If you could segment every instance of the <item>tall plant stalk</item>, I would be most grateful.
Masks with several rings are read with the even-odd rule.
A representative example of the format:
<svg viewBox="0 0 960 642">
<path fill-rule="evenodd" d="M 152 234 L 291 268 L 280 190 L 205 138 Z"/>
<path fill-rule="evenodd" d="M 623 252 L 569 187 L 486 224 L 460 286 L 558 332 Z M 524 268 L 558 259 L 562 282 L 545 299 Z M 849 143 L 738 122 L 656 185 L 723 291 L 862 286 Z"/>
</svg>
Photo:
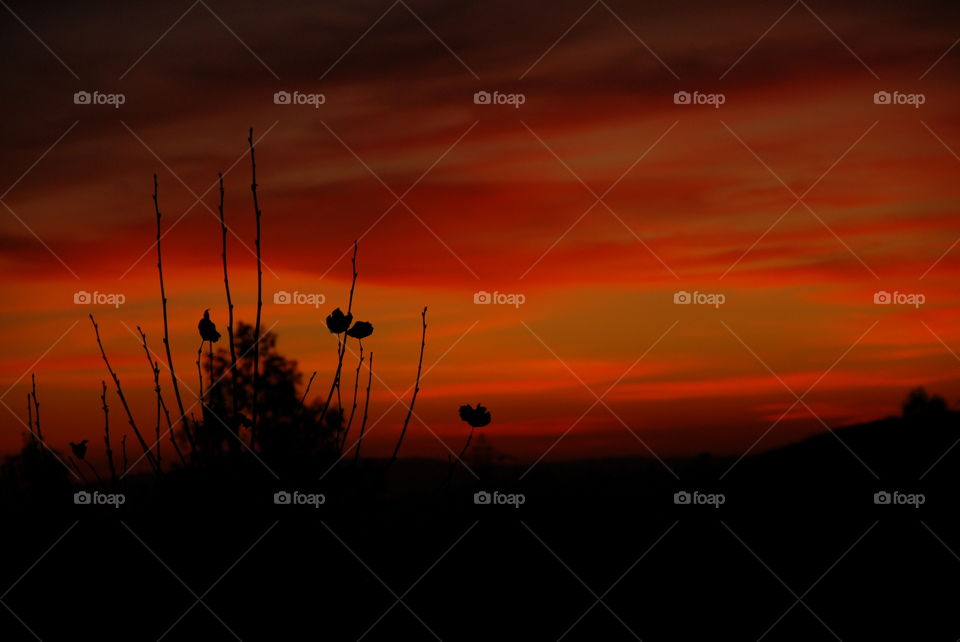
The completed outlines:
<svg viewBox="0 0 960 642">
<path fill-rule="evenodd" d="M 358 391 L 360 371 L 364 360 L 362 342 L 360 342 L 360 350 L 357 368 L 355 374 L 355 383 L 351 410 L 338 451 L 342 453 L 346 443 L 352 424 L 357 406 Z"/>
<path fill-rule="evenodd" d="M 227 235 L 228 229 L 225 222 L 224 207 L 224 186 L 222 173 L 218 174 L 219 182 L 219 213 L 221 226 L 222 258 L 225 291 L 228 310 L 228 324 L 227 328 L 231 361 L 230 366 L 230 373 L 232 385 L 232 417 L 230 425 L 239 428 L 238 418 L 239 412 L 239 404 L 238 385 L 236 369 L 237 361 L 234 332 L 234 305 L 232 300 L 228 275 L 227 244 Z"/>
<path fill-rule="evenodd" d="M 262 268 L 261 245 L 261 223 L 262 213 L 259 206 L 257 189 L 255 151 L 253 136 L 253 128 L 250 127 L 248 141 L 251 160 L 251 187 L 256 223 L 256 234 L 255 245 L 257 264 L 257 307 L 254 332 L 254 356 L 253 387 L 251 431 L 251 449 L 255 449 L 256 442 L 259 400 L 259 378 L 260 344 L 262 301 Z"/>
<path fill-rule="evenodd" d="M 128 421 L 132 429 L 140 444 L 146 458 L 153 468 L 155 473 L 159 476 L 160 472 L 159 466 L 152 453 L 150 448 L 144 439 L 135 421 L 124 394 L 118 377 L 112 368 L 105 352 L 99 333 L 99 327 L 91 313 L 89 316 L 93 325 L 101 355 L 109 373 L 115 384 L 118 396 L 128 417 Z"/>
<path fill-rule="evenodd" d="M 42 445 L 44 442 L 40 420 L 40 405 L 37 394 L 36 385 L 36 379 L 35 374 L 31 374 L 32 388 L 32 395 L 34 407 L 34 414 L 36 433 L 37 437 Z"/>
<path fill-rule="evenodd" d="M 34 430 L 33 421 L 33 412 L 31 402 L 31 394 L 28 392 L 26 396 L 27 398 L 28 421 L 27 425 L 33 442 L 37 442 L 37 438 L 36 434 Z"/>
<path fill-rule="evenodd" d="M 373 371 L 373 364 L 374 354 L 371 350 L 368 366 L 369 373 L 368 378 L 368 384 L 366 390 L 366 396 L 363 416 L 360 429 L 360 433 L 357 444 L 354 460 L 355 466 L 358 462 L 360 457 L 360 452 L 367 422 Z"/>
<path fill-rule="evenodd" d="M 109 425 L 109 411 L 106 399 L 106 395 L 107 387 L 106 382 L 102 380 L 102 387 L 101 396 L 102 408 L 104 415 L 104 440 L 108 466 L 111 478 L 111 483 L 115 486 L 117 483 L 117 477 L 113 455 L 113 451 L 111 447 Z"/>
<path fill-rule="evenodd" d="M 475 431 L 475 427 L 471 426 L 471 429 L 465 444 L 462 450 L 455 460 L 451 461 L 451 465 L 448 476 L 447 482 L 448 486 L 452 479 L 455 471 L 458 464 L 462 462 L 463 458 L 467 452 L 471 443 Z"/>
<path fill-rule="evenodd" d="M 329 409 L 335 391 L 339 393 L 340 381 L 342 370 L 342 366 L 346 348 L 346 342 L 347 336 L 345 331 L 341 342 L 338 334 L 338 361 L 334 378 L 320 417 L 320 425 L 322 426 Z M 358 243 L 355 239 L 352 260 L 352 279 L 348 302 L 347 317 L 350 318 L 352 314 L 352 306 L 358 274 L 356 268 L 356 260 L 358 248 Z"/>
<path fill-rule="evenodd" d="M 427 326 L 426 319 L 427 307 L 424 307 L 422 314 L 422 336 L 418 366 L 414 389 L 410 405 L 398 440 L 392 455 L 385 468 L 389 468 L 396 460 L 411 418 L 420 387 L 420 382 L 425 345 L 425 335 Z"/>
<path fill-rule="evenodd" d="M 195 445 L 186 422 L 186 415 L 175 371 L 170 343 L 167 307 L 167 300 L 163 275 L 161 245 L 161 213 L 158 200 L 158 177 L 154 173 L 154 190 L 152 198 L 155 206 L 157 229 L 156 233 L 157 261 L 162 307 L 162 312 L 164 331 L 163 341 L 165 348 L 167 363 L 170 374 L 171 381 L 180 415 L 176 423 L 183 425 L 184 432 L 191 446 L 191 450 L 195 451 Z"/>
<path fill-rule="evenodd" d="M 161 410 L 165 417 L 168 428 L 168 434 L 172 445 L 182 464 L 186 466 L 187 462 L 176 440 L 175 429 L 167 406 L 162 395 L 159 377 L 159 359 L 155 362 L 146 341 L 146 336 L 140 326 L 136 326 L 142 341 L 143 348 L 154 379 L 154 387 L 157 403 L 157 429 L 158 433 L 157 440 L 160 441 L 159 431 Z M 158 463 L 160 462 L 158 447 Z"/>
</svg>

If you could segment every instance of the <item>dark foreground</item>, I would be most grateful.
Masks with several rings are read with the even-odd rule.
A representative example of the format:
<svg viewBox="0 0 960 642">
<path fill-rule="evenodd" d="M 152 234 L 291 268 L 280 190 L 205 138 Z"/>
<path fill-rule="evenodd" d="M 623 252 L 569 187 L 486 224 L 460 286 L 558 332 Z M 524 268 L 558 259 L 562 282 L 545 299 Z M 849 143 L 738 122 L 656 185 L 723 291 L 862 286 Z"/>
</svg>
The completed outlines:
<svg viewBox="0 0 960 642">
<path fill-rule="evenodd" d="M 279 483 L 250 460 L 225 470 L 170 474 L 158 485 L 146 478 L 124 488 L 123 507 L 74 505 L 72 495 L 8 503 L 3 529 L 1 640 L 95 640 L 558 640 L 876 640 L 880 639 L 955 640 L 960 636 L 960 523 L 957 499 L 960 447 L 949 450 L 960 436 L 954 414 L 921 424 L 893 420 L 842 430 L 806 442 L 739 461 L 705 457 L 665 462 L 677 477 L 655 461 L 636 459 L 541 464 L 520 481 L 523 467 L 477 465 L 478 480 L 462 470 L 448 489 L 444 462 L 400 461 L 382 481 L 375 461 L 357 470 L 347 465 L 310 487 Z M 274 492 L 323 493 L 322 506 L 274 504 Z M 474 503 L 475 492 L 523 494 L 523 505 Z M 675 504 L 675 492 L 691 492 L 691 504 Z M 875 492 L 890 492 L 891 504 L 875 503 Z"/>
</svg>

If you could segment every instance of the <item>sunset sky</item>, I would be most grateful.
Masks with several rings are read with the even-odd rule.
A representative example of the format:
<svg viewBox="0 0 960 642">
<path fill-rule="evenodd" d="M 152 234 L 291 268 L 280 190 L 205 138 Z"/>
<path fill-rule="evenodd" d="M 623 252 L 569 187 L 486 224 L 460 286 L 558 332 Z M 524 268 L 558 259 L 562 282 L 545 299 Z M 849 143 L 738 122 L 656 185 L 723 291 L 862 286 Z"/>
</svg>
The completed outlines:
<svg viewBox="0 0 960 642">
<path fill-rule="evenodd" d="M 955 288 L 960 267 L 958 73 L 960 8 L 946 3 L 757 3 L 505 2 L 245 2 L 187 1 L 114 9 L 103 3 L 10 3 L 0 10 L 5 116 L 0 122 L 0 286 L 3 292 L 0 453 L 21 445 L 31 371 L 37 373 L 45 438 L 56 448 L 86 436 L 100 455 L 102 432 L 99 391 L 106 374 L 87 315 L 96 314 L 108 353 L 144 425 L 152 423 L 151 377 L 135 330 L 142 325 L 154 350 L 162 352 L 151 175 L 159 175 L 165 272 L 175 363 L 195 391 L 196 324 L 206 307 L 218 324 L 226 324 L 216 204 L 217 171 L 225 173 L 233 293 L 239 320 L 253 321 L 257 272 L 246 131 L 254 127 L 263 218 L 264 326 L 278 333 L 280 350 L 328 387 L 337 344 L 322 322 L 333 306 L 346 306 L 352 241 L 360 238 L 356 315 L 377 327 L 364 346 L 377 354 L 369 454 L 387 454 L 400 430 L 416 370 L 422 306 L 429 306 L 424 380 L 405 454 L 445 458 L 467 436 L 456 407 L 481 401 L 494 415 L 484 434 L 494 447 L 520 460 L 616 455 L 736 454 L 773 447 L 833 427 L 895 414 L 908 389 L 921 384 L 954 404 L 960 394 L 960 330 Z M 74 305 L 75 291 L 124 294 L 123 306 Z M 324 294 L 325 306 L 275 305 L 277 291 Z M 77 91 L 124 94 L 121 106 L 73 104 Z M 274 104 L 277 91 L 324 94 L 322 106 Z M 677 91 L 724 95 L 722 106 L 674 104 Z M 677 291 L 724 295 L 722 306 L 674 304 Z M 477 291 L 524 295 L 522 306 L 473 303 Z M 878 291 L 924 295 L 922 305 L 873 304 Z M 474 103 L 478 91 L 523 95 L 523 105 Z M 923 105 L 874 103 L 877 91 L 923 96 Z M 112 419 L 121 430 L 120 405 L 111 392 Z"/>
</svg>

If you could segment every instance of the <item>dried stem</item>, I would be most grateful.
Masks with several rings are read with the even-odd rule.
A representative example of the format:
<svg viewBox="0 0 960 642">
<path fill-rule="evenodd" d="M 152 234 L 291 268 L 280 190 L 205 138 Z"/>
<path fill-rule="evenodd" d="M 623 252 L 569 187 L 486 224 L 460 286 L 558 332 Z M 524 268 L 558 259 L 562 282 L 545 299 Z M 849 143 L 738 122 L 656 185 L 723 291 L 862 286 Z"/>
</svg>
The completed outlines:
<svg viewBox="0 0 960 642">
<path fill-rule="evenodd" d="M 201 364 L 202 354 L 202 348 L 204 341 L 202 338 L 198 349 L 196 362 L 199 382 L 199 400 L 202 410 L 204 407 L 204 395 L 205 397 Z M 206 416 L 203 412 L 202 416 Z"/>
<path fill-rule="evenodd" d="M 462 450 L 455 460 L 451 462 L 450 470 L 448 475 L 447 484 L 449 485 L 453 477 L 455 471 L 458 464 L 462 462 L 464 457 L 468 450 L 474 434 L 475 428 L 471 425 L 471 429 L 465 444 Z"/>
<path fill-rule="evenodd" d="M 418 367 L 414 390 L 402 430 L 392 455 L 386 466 L 387 468 L 396 461 L 401 445 L 409 424 L 420 387 L 420 382 L 425 344 L 425 336 L 427 325 L 425 320 L 428 307 L 424 307 L 422 314 L 422 337 Z"/>
<path fill-rule="evenodd" d="M 120 477 L 125 476 L 128 470 L 128 459 L 127 454 L 126 443 L 127 435 L 123 434 L 121 440 L 122 459 L 123 465 L 123 469 Z"/>
<path fill-rule="evenodd" d="M 85 459 L 81 460 L 90 468 L 97 480 L 97 481 L 101 482 L 103 481 L 95 467 L 90 462 Z"/>
<path fill-rule="evenodd" d="M 109 427 L 109 411 L 106 399 L 107 384 L 102 380 L 102 390 L 101 394 L 102 408 L 104 415 L 104 440 L 108 465 L 111 477 L 111 481 L 113 485 L 117 485 L 117 478 L 112 448 L 111 447 Z"/>
<path fill-rule="evenodd" d="M 316 377 L 317 371 L 313 371 L 303 394 L 301 398 L 298 412 L 302 414 L 305 405 L 305 401 L 315 377 Z"/>
<path fill-rule="evenodd" d="M 260 348 L 261 315 L 262 309 L 262 269 L 261 246 L 261 220 L 262 214 L 259 206 L 257 190 L 255 152 L 253 137 L 253 127 L 249 131 L 248 143 L 250 151 L 252 176 L 251 183 L 251 188 L 256 221 L 256 235 L 255 244 L 257 263 L 257 308 L 254 332 L 254 360 L 251 434 L 251 448 L 255 448 L 258 413 L 258 399 Z"/>
<path fill-rule="evenodd" d="M 367 422 L 373 371 L 373 363 L 374 353 L 371 351 L 368 366 L 369 371 L 368 380 L 368 384 L 366 390 L 366 396 L 363 416 L 361 425 L 359 438 L 357 444 L 354 461 L 355 465 L 359 460 L 360 452 Z"/>
<path fill-rule="evenodd" d="M 118 396 L 121 401 L 127 415 L 129 423 L 143 450 L 146 457 L 158 476 L 160 473 L 160 468 L 155 460 L 150 448 L 143 438 L 137 426 L 122 389 L 119 378 L 113 370 L 106 355 L 99 333 L 99 327 L 91 313 L 89 316 L 95 330 L 98 345 L 100 349 L 101 355 L 109 373 L 115 384 Z"/>
<path fill-rule="evenodd" d="M 32 386 L 32 395 L 34 406 L 35 425 L 36 429 L 36 436 L 42 444 L 44 441 L 41 428 L 40 417 L 40 405 L 38 399 L 36 388 L 36 379 L 35 374 L 31 374 Z"/>
<path fill-rule="evenodd" d="M 27 425 L 28 427 L 28 431 L 31 435 L 31 439 L 35 442 L 37 441 L 37 437 L 34 431 L 33 426 L 33 417 L 32 415 L 33 411 L 31 403 L 32 399 L 29 391 L 26 396 L 27 398 L 28 421 Z"/>
<path fill-rule="evenodd" d="M 232 300 L 228 276 L 227 245 L 227 235 L 228 229 L 225 222 L 224 209 L 224 193 L 223 174 L 219 173 L 219 211 L 221 227 L 222 249 L 222 259 L 225 291 L 228 308 L 228 330 L 229 346 L 231 359 L 230 368 L 232 387 L 232 400 L 233 416 L 235 421 L 239 413 L 239 403 L 238 386 L 236 370 L 237 361 L 234 332 L 234 307 Z"/>
<path fill-rule="evenodd" d="M 319 421 L 322 426 L 330 406 L 334 391 L 339 394 L 340 381 L 344 356 L 346 348 L 346 342 L 347 336 L 344 331 L 342 343 L 338 334 L 338 362 L 333 381 Z M 358 274 L 356 268 L 356 260 L 358 248 L 358 242 L 355 240 L 352 261 L 352 281 L 349 296 L 347 314 L 349 318 L 352 314 L 352 306 Z"/>
<path fill-rule="evenodd" d="M 162 395 L 159 377 L 159 359 L 155 362 L 146 341 L 146 336 L 139 325 L 137 329 L 141 337 L 142 345 L 153 375 L 154 381 L 154 389 L 157 400 L 157 429 L 158 433 L 157 438 L 158 442 L 160 441 L 159 430 L 161 409 L 165 416 L 168 429 L 168 434 L 172 445 L 182 464 L 186 466 L 187 462 L 176 440 L 175 429 L 168 409 Z M 160 462 L 159 455 L 159 446 L 158 449 L 158 463 Z"/>
<path fill-rule="evenodd" d="M 154 174 L 154 186 L 153 199 L 155 207 L 157 226 L 156 242 L 157 250 L 157 263 L 161 296 L 164 331 L 163 342 L 165 347 L 167 363 L 176 400 L 180 415 L 176 423 L 182 423 L 185 434 L 193 450 L 195 445 L 185 420 L 186 414 L 181 396 L 173 362 L 169 336 L 167 305 L 162 267 L 161 240 L 161 214 L 158 202 L 158 184 L 157 175 Z"/>
<path fill-rule="evenodd" d="M 73 469 L 78 475 L 85 485 L 89 482 L 79 465 L 75 459 L 72 455 L 68 455 L 67 458 Z"/>
<path fill-rule="evenodd" d="M 348 421 L 344 431 L 343 437 L 339 445 L 338 450 L 341 454 L 346 443 L 352 424 L 357 406 L 358 391 L 360 371 L 364 360 L 362 342 L 360 342 L 360 351 L 358 363 L 355 374 L 355 382 L 352 405 Z"/>
</svg>

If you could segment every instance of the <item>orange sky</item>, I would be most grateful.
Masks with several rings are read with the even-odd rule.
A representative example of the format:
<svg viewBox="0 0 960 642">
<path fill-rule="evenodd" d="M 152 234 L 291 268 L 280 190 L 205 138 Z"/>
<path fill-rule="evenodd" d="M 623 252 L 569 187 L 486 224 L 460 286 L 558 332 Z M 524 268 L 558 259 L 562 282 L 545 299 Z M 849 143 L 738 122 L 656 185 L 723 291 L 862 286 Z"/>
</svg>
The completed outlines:
<svg viewBox="0 0 960 642">
<path fill-rule="evenodd" d="M 621 4 L 597 5 L 553 45 L 590 5 L 456 7 L 423 3 L 396 5 L 362 38 L 390 4 L 293 5 L 266 15 L 256 6 L 198 5 L 150 49 L 187 7 L 154 7 L 123 14 L 10 5 L 61 60 L 7 14 L 5 73 L 10 85 L 0 164 L 0 286 L 3 292 L 2 400 L 22 420 L 30 371 L 38 374 L 46 439 L 61 447 L 70 439 L 100 440 L 99 385 L 105 374 L 86 314 L 96 313 L 108 352 L 144 423 L 151 422 L 149 372 L 134 332 L 141 324 L 156 351 L 161 349 L 150 176 L 159 173 L 167 285 L 176 361 L 191 387 L 197 321 L 205 307 L 225 323 L 214 182 L 225 171 L 233 290 L 240 320 L 254 318 L 255 276 L 246 129 L 254 125 L 264 221 L 265 327 L 275 327 L 282 351 L 309 370 L 329 371 L 336 345 L 322 323 L 329 308 L 346 303 L 350 243 L 361 238 L 356 315 L 374 322 L 378 374 L 371 411 L 371 454 L 387 450 L 397 433 L 415 373 L 421 307 L 430 306 L 424 384 L 406 453 L 443 457 L 466 436 L 456 406 L 482 401 L 494 415 L 486 434 L 493 445 L 520 459 L 537 459 L 565 432 L 550 457 L 713 452 L 742 453 L 793 404 L 796 395 L 816 385 L 759 445 L 767 448 L 825 428 L 810 412 L 831 426 L 893 414 L 908 389 L 920 384 L 955 401 L 960 336 L 954 286 L 960 262 L 957 186 L 960 128 L 955 117 L 960 53 L 951 50 L 956 9 L 937 5 L 899 10 L 822 4 L 715 8 L 709 3 L 685 3 L 672 9 Z M 324 293 L 323 308 L 273 305 L 274 291 Z M 72 104 L 77 90 L 124 93 L 122 107 Z M 77 290 L 125 294 L 122 307 L 73 305 Z M 2 409 L 0 452 L 17 448 L 24 426 Z M 722 107 L 673 104 L 678 90 L 724 94 Z M 524 294 L 522 307 L 473 304 L 479 290 Z M 323 106 L 273 104 L 277 90 L 325 94 Z M 679 290 L 725 295 L 722 307 L 673 304 Z M 873 305 L 876 291 L 924 294 L 922 306 Z M 524 94 L 523 106 L 473 104 L 479 90 Z M 878 90 L 925 95 L 923 106 L 873 104 Z"/>
</svg>

